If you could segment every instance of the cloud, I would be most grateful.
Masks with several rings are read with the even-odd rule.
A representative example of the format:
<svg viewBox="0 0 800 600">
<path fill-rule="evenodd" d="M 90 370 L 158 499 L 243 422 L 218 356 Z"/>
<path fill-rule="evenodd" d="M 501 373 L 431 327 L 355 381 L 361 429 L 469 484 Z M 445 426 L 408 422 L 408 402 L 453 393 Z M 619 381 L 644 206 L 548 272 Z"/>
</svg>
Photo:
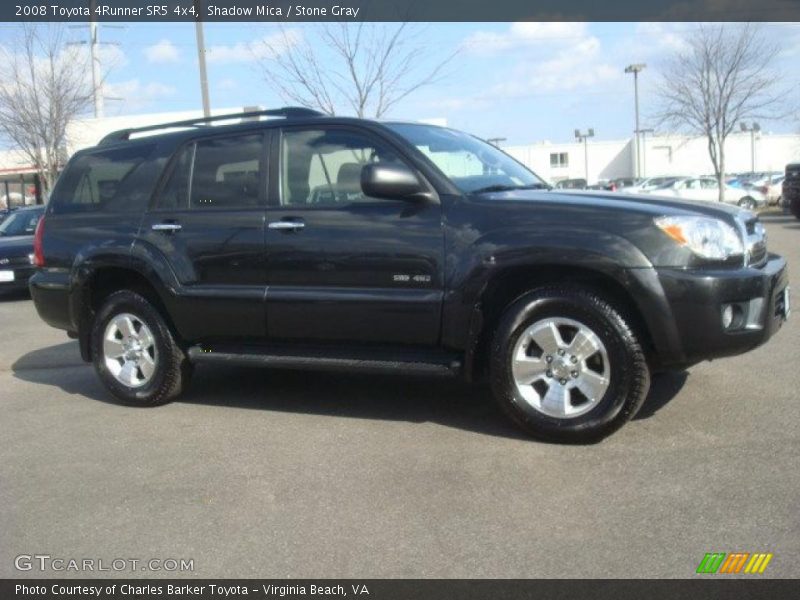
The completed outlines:
<svg viewBox="0 0 800 600">
<path fill-rule="evenodd" d="M 587 24 L 578 22 L 520 22 L 511 24 L 508 30 L 501 32 L 478 31 L 467 37 L 461 47 L 468 52 L 483 54 L 491 54 L 513 50 L 525 47 L 532 47 L 546 45 L 555 43 L 559 44 L 570 43 L 584 39 L 587 35 Z"/>
<path fill-rule="evenodd" d="M 600 61 L 600 43 L 596 38 L 588 37 L 577 44 L 559 50 L 546 59 L 530 61 L 517 65 L 512 75 L 491 88 L 491 94 L 495 96 L 517 97 L 547 93 L 577 90 L 590 90 L 597 91 L 608 84 L 622 78 L 622 71 L 619 67 Z"/>
<path fill-rule="evenodd" d="M 180 54 L 179 49 L 169 40 L 163 39 L 158 42 L 145 48 L 144 53 L 147 60 L 151 63 L 174 63 L 180 61 Z"/>
<path fill-rule="evenodd" d="M 214 88 L 221 91 L 236 90 L 239 86 L 239 82 L 232 78 L 224 78 L 215 84 Z"/>
<path fill-rule="evenodd" d="M 655 56 L 667 53 L 683 52 L 688 48 L 687 35 L 691 35 L 698 26 L 694 24 L 680 23 L 641 22 L 636 25 L 634 36 L 626 40 L 629 49 L 643 56 Z"/>
<path fill-rule="evenodd" d="M 177 88 L 171 85 L 158 82 L 151 82 L 143 83 L 137 78 L 124 81 L 105 84 L 104 89 L 105 94 L 113 98 L 117 98 L 122 102 L 126 109 L 136 109 L 148 107 L 160 100 L 173 96 L 177 93 Z"/>
<path fill-rule="evenodd" d="M 294 28 L 286 31 L 276 32 L 248 42 L 240 42 L 230 45 L 212 45 L 207 50 L 206 58 L 209 63 L 222 63 L 251 62 L 270 58 L 281 54 L 299 42 L 302 37 L 302 33 Z"/>
<path fill-rule="evenodd" d="M 606 61 L 601 41 L 591 34 L 587 23 L 565 22 L 554 22 L 540 23 L 512 23 L 507 30 L 500 32 L 479 31 L 469 36 L 461 46 L 471 53 L 486 54 L 508 53 L 520 57 L 515 60 L 506 62 L 507 67 L 496 73 L 496 83 L 474 97 L 448 100 L 448 106 L 454 109 L 469 109 L 479 106 L 492 99 L 524 97 L 590 89 L 602 91 L 622 78 L 622 68 Z"/>
</svg>

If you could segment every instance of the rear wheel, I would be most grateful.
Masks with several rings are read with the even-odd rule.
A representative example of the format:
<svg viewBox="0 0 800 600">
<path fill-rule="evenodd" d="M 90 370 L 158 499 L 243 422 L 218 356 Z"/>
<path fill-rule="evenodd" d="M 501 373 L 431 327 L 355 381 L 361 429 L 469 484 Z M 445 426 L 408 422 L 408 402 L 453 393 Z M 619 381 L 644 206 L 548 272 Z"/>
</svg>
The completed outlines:
<svg viewBox="0 0 800 600">
<path fill-rule="evenodd" d="M 751 197 L 748 196 L 741 199 L 738 203 L 739 207 L 745 208 L 751 210 L 756 209 L 757 205 L 756 201 Z"/>
<path fill-rule="evenodd" d="M 103 383 L 123 403 L 139 406 L 152 406 L 168 402 L 180 394 L 187 385 L 191 375 L 191 367 L 184 353 L 177 344 L 169 328 L 157 310 L 147 299 L 131 291 L 125 290 L 110 294 L 94 321 L 91 341 L 93 365 Z"/>
<path fill-rule="evenodd" d="M 492 346 L 491 381 L 494 396 L 508 416 L 519 426 L 535 437 L 559 442 L 590 442 L 599 440 L 616 430 L 631 418 L 642 405 L 649 387 L 649 372 L 640 343 L 621 313 L 599 295 L 591 291 L 569 287 L 555 287 L 536 290 L 522 297 L 507 309 L 494 335 Z"/>
</svg>

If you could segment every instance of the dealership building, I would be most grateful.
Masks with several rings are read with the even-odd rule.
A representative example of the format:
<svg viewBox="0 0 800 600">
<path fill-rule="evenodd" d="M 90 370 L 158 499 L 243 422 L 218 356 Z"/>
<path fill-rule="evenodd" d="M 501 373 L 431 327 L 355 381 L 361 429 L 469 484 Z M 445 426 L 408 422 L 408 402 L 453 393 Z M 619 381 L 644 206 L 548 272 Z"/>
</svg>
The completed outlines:
<svg viewBox="0 0 800 600">
<path fill-rule="evenodd" d="M 701 175 L 713 173 L 705 137 L 655 134 L 649 133 L 640 140 L 638 158 L 634 138 L 602 141 L 591 138 L 584 142 L 559 143 L 544 141 L 523 145 L 502 145 L 503 149 L 547 180 L 553 183 L 566 179 L 585 178 L 591 183 L 622 177 L 667 175 Z M 783 171 L 788 162 L 800 162 L 800 135 L 737 131 L 728 138 L 726 145 L 726 172 L 733 173 L 755 171 Z M 80 119 L 71 124 L 68 133 L 69 153 L 97 144 L 105 135 L 115 130 L 202 117 L 201 111 L 174 112 Z M 35 169 L 23 155 L 13 150 L 0 150 L 0 208 L 42 202 L 42 195 Z M 257 106 L 215 109 L 211 114 L 227 114 L 259 109 Z M 446 124 L 446 118 L 425 121 L 437 124 Z"/>
</svg>

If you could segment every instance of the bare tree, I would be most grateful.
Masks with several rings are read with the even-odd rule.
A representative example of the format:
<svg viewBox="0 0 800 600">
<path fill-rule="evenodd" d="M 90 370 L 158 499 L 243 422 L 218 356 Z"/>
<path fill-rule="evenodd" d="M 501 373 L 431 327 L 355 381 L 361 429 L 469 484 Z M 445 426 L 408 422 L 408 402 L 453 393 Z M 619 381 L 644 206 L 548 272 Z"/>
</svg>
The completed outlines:
<svg viewBox="0 0 800 600">
<path fill-rule="evenodd" d="M 46 193 L 52 188 L 60 168 L 66 160 L 67 128 L 72 121 L 91 106 L 94 89 L 91 82 L 91 64 L 86 52 L 66 44 L 63 24 L 36 25 L 24 24 L 18 39 L 9 41 L 0 50 L 0 136 L 22 153 L 35 167 Z"/>
<path fill-rule="evenodd" d="M 708 151 L 720 189 L 719 200 L 724 200 L 725 141 L 744 119 L 767 119 L 780 117 L 782 104 L 781 95 L 775 89 L 775 82 L 780 79 L 770 68 L 778 51 L 777 47 L 763 37 L 758 27 L 750 24 L 735 26 L 721 24 L 701 26 L 686 38 L 686 49 L 678 52 L 666 65 L 658 91 L 661 99 L 660 122 L 707 138 Z"/>
<path fill-rule="evenodd" d="M 333 116 L 338 108 L 346 107 L 360 117 L 382 117 L 397 103 L 419 89 L 440 79 L 446 66 L 456 54 L 451 54 L 433 62 L 429 58 L 431 47 L 422 40 L 423 31 L 411 28 L 408 23 L 395 24 L 369 23 L 328 23 L 315 26 L 311 38 L 299 35 L 296 30 L 281 29 L 278 35 L 266 38 L 251 48 L 258 58 L 266 81 L 287 101 L 319 109 Z"/>
</svg>

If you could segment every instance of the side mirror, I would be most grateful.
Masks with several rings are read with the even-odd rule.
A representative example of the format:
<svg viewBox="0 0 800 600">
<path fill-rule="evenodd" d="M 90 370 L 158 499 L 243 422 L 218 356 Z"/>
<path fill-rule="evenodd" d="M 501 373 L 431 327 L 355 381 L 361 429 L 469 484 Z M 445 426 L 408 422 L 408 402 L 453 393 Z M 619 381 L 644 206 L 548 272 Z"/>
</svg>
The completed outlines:
<svg viewBox="0 0 800 600">
<path fill-rule="evenodd" d="M 375 163 L 365 165 L 361 172 L 361 187 L 364 194 L 369 197 L 403 200 L 419 200 L 429 198 L 430 194 L 426 188 L 412 171 L 404 165 Z"/>
</svg>

